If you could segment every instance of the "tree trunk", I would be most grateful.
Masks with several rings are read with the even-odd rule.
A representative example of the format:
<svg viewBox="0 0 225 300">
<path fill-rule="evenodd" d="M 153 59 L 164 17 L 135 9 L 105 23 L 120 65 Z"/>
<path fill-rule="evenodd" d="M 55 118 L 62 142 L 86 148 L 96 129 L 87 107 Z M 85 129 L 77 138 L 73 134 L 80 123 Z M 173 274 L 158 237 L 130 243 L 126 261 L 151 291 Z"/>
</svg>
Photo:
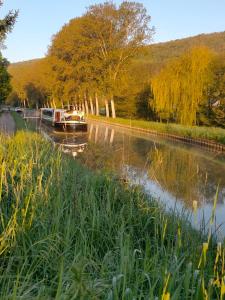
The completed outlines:
<svg viewBox="0 0 225 300">
<path fill-rule="evenodd" d="M 99 105 L 97 93 L 95 95 L 96 109 L 96 116 L 99 116 Z"/>
<path fill-rule="evenodd" d="M 89 114 L 89 108 L 87 99 L 87 95 L 88 94 L 84 93 L 84 101 L 86 113 L 87 117 Z"/>
<path fill-rule="evenodd" d="M 85 105 L 83 101 L 82 104 L 82 110 L 85 114 Z"/>
<path fill-rule="evenodd" d="M 89 113 L 89 110 L 88 105 L 87 98 L 88 97 L 84 96 L 84 102 L 86 110 L 86 114 L 88 117 Z"/>
<path fill-rule="evenodd" d="M 113 97 L 111 100 L 111 108 L 112 114 L 112 118 L 116 118 L 115 105 Z"/>
<path fill-rule="evenodd" d="M 106 116 L 108 119 L 109 117 L 109 107 L 108 100 L 105 100 Z"/>
<path fill-rule="evenodd" d="M 93 103 L 91 95 L 89 98 L 90 102 L 91 112 L 92 115 L 94 115 Z"/>
</svg>

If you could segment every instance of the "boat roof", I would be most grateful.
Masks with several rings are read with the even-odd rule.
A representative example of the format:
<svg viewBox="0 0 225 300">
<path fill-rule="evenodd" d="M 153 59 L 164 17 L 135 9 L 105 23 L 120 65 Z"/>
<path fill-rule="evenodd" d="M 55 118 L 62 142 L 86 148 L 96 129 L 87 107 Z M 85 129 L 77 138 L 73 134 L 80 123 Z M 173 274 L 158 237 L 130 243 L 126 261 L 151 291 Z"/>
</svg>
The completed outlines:
<svg viewBox="0 0 225 300">
<path fill-rule="evenodd" d="M 83 111 L 74 110 L 66 109 L 52 108 L 40 108 L 40 110 L 53 111 L 60 111 L 65 112 L 69 114 L 75 112 L 79 113 L 83 113 Z"/>
<path fill-rule="evenodd" d="M 40 110 L 52 111 L 56 110 L 57 111 L 65 111 L 65 109 L 51 108 L 40 108 Z"/>
</svg>

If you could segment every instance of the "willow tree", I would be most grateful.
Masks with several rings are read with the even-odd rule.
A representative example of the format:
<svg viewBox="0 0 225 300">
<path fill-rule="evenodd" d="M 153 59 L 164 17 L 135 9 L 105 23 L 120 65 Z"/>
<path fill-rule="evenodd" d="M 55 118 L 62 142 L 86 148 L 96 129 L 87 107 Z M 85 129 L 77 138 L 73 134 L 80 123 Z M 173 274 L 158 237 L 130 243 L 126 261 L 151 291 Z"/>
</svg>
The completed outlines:
<svg viewBox="0 0 225 300">
<path fill-rule="evenodd" d="M 212 77 L 211 72 L 211 65 L 214 56 L 212 52 L 205 47 L 198 47 L 190 50 L 182 56 L 171 61 L 161 70 L 159 74 L 154 77 L 151 81 L 152 90 L 154 95 L 154 106 L 157 113 L 167 119 L 174 119 L 179 123 L 186 125 L 191 125 L 196 124 L 196 115 L 200 105 L 206 100 L 207 94 L 207 89 Z"/>
</svg>

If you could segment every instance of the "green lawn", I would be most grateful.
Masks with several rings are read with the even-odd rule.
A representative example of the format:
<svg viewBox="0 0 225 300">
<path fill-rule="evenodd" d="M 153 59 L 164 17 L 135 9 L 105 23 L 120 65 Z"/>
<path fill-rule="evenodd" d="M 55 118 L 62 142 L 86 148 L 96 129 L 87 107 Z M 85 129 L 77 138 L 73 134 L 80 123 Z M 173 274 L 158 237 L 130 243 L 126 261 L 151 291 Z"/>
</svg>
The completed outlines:
<svg viewBox="0 0 225 300">
<path fill-rule="evenodd" d="M 214 141 L 225 145 L 225 129 L 213 127 L 187 126 L 180 125 L 176 124 L 168 123 L 153 122 L 141 120 L 135 120 L 118 118 L 114 119 L 100 116 L 99 117 L 95 116 L 89 116 L 88 118 L 102 121 L 106 121 L 115 124 L 113 123 L 129 126 L 136 128 L 140 128 L 144 129 L 153 130 L 160 132 L 178 135 L 180 136 L 192 138 L 200 138 Z"/>
</svg>

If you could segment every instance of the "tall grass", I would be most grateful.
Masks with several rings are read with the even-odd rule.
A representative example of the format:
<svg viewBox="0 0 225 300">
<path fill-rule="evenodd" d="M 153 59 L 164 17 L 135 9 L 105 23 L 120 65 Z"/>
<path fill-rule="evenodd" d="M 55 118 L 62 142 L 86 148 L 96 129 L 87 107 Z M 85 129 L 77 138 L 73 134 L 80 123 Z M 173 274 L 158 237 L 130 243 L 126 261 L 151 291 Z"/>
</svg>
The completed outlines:
<svg viewBox="0 0 225 300">
<path fill-rule="evenodd" d="M 62 155 L 40 136 L 34 133 L 19 132 L 12 138 L 0 137 L 0 208 L 1 212 L 0 231 L 0 299 L 151 299 L 223 299 L 224 292 L 224 245 L 219 244 L 217 249 L 213 242 L 194 230 L 178 216 L 166 213 L 154 200 L 146 197 L 140 189 L 124 186 L 115 178 L 95 174 L 81 166 L 70 157 Z"/>
<path fill-rule="evenodd" d="M 117 118 L 116 119 L 101 117 L 103 116 L 89 116 L 89 119 L 93 119 L 105 121 L 109 122 L 113 124 L 117 123 L 118 124 L 129 126 L 136 128 L 141 128 L 150 130 L 154 130 L 165 133 L 174 134 L 185 137 L 194 138 L 199 138 L 211 140 L 220 143 L 225 144 L 225 129 L 220 128 L 216 127 L 192 126 L 186 126 L 177 124 L 169 123 L 165 123 L 155 122 L 140 120 L 136 120 Z"/>
</svg>

